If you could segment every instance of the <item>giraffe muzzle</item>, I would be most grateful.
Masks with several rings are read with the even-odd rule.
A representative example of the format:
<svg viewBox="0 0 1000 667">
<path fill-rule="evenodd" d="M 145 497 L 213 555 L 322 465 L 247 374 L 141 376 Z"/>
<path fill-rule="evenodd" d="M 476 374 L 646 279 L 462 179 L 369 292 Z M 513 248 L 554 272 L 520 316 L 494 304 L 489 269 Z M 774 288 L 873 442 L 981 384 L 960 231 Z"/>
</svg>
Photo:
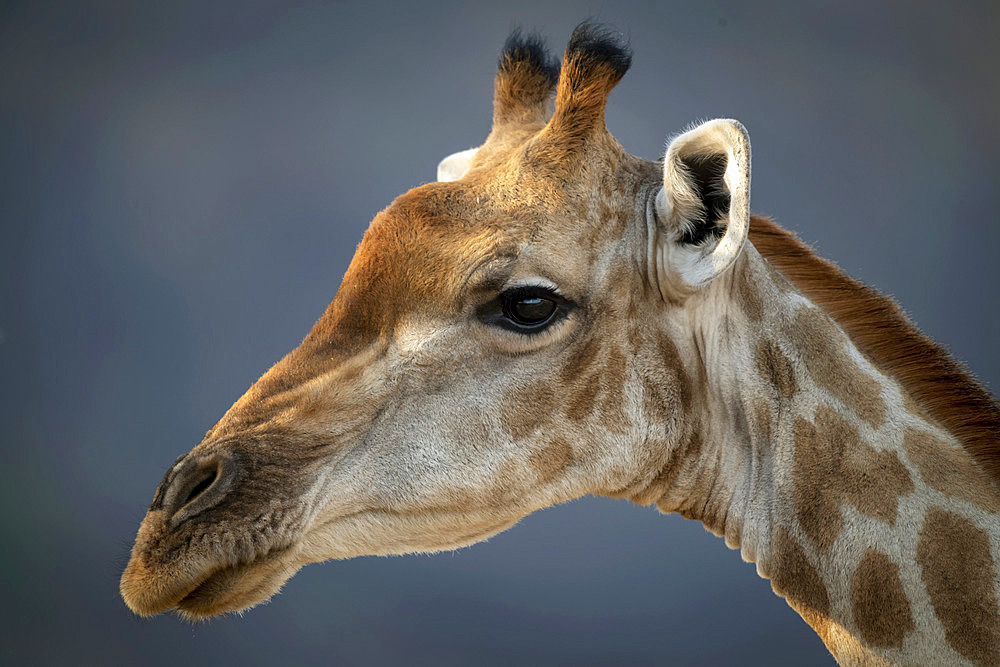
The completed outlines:
<svg viewBox="0 0 1000 667">
<path fill-rule="evenodd" d="M 218 505 L 232 489 L 234 481 L 238 478 L 239 462 L 233 454 L 215 452 L 207 454 L 186 456 L 167 473 L 158 490 L 151 509 L 162 509 L 168 518 L 168 525 L 172 530 L 184 521 Z"/>
</svg>

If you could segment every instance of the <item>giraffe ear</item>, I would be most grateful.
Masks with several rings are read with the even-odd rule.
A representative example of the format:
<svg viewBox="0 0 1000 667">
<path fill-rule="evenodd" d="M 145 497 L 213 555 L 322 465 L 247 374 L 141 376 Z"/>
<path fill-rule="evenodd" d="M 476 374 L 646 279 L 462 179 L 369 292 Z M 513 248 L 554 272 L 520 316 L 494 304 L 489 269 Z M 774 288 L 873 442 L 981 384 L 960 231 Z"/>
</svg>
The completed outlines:
<svg viewBox="0 0 1000 667">
<path fill-rule="evenodd" d="M 458 180 L 466 174 L 474 157 L 479 149 L 475 147 L 449 155 L 440 162 L 437 169 L 437 181 L 446 182 Z"/>
<path fill-rule="evenodd" d="M 674 138 L 669 144 L 664 161 L 664 181 L 655 201 L 655 236 L 651 250 L 660 290 L 664 297 L 685 295 L 708 283 L 727 269 L 741 253 L 749 228 L 750 145 L 748 133 L 742 124 L 735 120 L 719 119 L 706 122 Z"/>
</svg>

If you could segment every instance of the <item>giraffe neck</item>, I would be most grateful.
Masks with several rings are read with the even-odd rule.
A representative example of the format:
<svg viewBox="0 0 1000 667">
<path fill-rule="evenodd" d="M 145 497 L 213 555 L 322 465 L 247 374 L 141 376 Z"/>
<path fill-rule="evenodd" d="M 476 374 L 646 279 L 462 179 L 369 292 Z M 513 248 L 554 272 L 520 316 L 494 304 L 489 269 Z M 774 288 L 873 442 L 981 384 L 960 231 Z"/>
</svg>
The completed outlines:
<svg viewBox="0 0 1000 667">
<path fill-rule="evenodd" d="M 695 310 L 703 320 L 687 355 L 704 381 L 703 399 L 680 428 L 679 442 L 658 507 L 700 521 L 748 560 L 816 631 L 839 661 L 846 663 L 954 661 L 992 664 L 1000 662 L 1000 489 L 954 438 L 928 421 L 900 387 L 865 358 L 831 319 L 789 286 L 751 247 L 742 262 Z"/>
</svg>

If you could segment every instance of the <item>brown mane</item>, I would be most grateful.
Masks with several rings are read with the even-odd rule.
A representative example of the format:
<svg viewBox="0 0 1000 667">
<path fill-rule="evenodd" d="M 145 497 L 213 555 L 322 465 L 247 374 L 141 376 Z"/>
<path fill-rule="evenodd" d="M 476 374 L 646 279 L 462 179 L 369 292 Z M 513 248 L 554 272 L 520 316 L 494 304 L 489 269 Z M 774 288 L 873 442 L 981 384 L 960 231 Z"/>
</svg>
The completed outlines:
<svg viewBox="0 0 1000 667">
<path fill-rule="evenodd" d="M 834 263 L 818 256 L 796 236 L 765 217 L 752 216 L 749 237 L 758 252 L 803 293 L 836 320 L 862 352 L 886 373 L 896 379 L 928 416 L 957 438 L 969 452 L 996 480 L 1000 481 L 1000 406 L 985 388 L 952 356 L 918 329 L 894 300 L 848 276 Z"/>
</svg>

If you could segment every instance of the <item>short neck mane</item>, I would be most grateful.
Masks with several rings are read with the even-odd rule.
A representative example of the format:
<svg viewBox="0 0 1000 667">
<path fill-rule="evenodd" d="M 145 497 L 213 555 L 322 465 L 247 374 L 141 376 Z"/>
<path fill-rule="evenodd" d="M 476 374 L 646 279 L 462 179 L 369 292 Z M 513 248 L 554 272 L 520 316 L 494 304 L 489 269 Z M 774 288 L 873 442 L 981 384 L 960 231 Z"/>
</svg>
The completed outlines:
<svg viewBox="0 0 1000 667">
<path fill-rule="evenodd" d="M 749 237 L 757 251 L 805 295 L 829 314 L 849 336 L 856 347 L 887 375 L 895 379 L 929 417 L 954 436 L 994 479 L 1000 482 L 1000 406 L 984 387 L 949 353 L 922 333 L 909 319 L 894 300 L 848 276 L 832 262 L 818 256 L 796 236 L 765 217 L 752 216 Z"/>
</svg>

